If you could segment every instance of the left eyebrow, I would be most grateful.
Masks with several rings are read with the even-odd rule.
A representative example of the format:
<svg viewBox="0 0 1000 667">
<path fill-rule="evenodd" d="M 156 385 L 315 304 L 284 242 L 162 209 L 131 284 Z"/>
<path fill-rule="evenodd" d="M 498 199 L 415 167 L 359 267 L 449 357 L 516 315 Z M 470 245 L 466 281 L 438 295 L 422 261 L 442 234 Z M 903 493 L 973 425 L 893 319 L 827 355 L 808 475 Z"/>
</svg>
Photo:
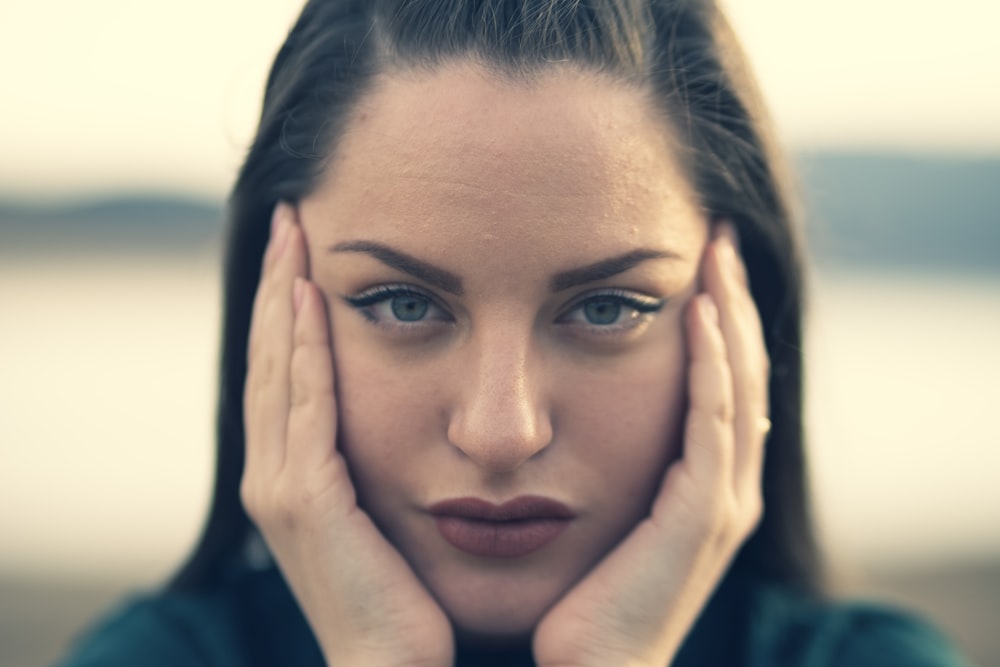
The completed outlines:
<svg viewBox="0 0 1000 667">
<path fill-rule="evenodd" d="M 647 260 L 656 259 L 680 259 L 679 255 L 667 251 L 651 249 L 637 249 L 624 254 L 596 262 L 592 264 L 558 273 L 551 278 L 550 287 L 552 291 L 561 291 L 579 285 L 605 279 L 624 272 Z"/>
<path fill-rule="evenodd" d="M 368 254 L 386 265 L 422 280 L 442 290 L 460 297 L 464 292 L 461 279 L 453 273 L 418 259 L 412 256 L 379 243 L 364 241 L 341 242 L 328 249 L 332 252 L 358 252 Z"/>
</svg>

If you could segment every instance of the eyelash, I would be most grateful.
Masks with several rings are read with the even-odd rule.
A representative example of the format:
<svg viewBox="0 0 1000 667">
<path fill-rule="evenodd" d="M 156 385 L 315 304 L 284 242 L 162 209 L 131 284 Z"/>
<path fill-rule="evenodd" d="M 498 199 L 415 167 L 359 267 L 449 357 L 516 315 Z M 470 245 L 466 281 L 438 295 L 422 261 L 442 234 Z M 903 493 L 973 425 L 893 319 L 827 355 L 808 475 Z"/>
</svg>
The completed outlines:
<svg viewBox="0 0 1000 667">
<path fill-rule="evenodd" d="M 371 322 L 377 325 L 392 328 L 407 328 L 421 325 L 426 326 L 428 320 L 424 319 L 410 321 L 398 320 L 387 322 L 373 313 L 373 307 L 383 303 L 389 303 L 392 299 L 402 297 L 412 297 L 427 302 L 429 308 L 435 308 L 447 316 L 447 313 L 434 297 L 427 293 L 411 286 L 402 284 L 395 285 L 390 284 L 373 287 L 357 295 L 344 297 L 346 302 L 357 310 Z M 451 317 L 430 320 L 448 322 L 453 321 Z"/>
<path fill-rule="evenodd" d="M 412 286 L 403 284 L 377 285 L 357 295 L 344 297 L 345 301 L 375 325 L 391 329 L 407 329 L 424 326 L 431 322 L 454 322 L 443 306 L 430 294 Z M 661 310 L 666 303 L 666 299 L 655 298 L 619 289 L 609 289 L 587 294 L 579 299 L 556 320 L 557 324 L 572 325 L 570 315 L 580 311 L 589 304 L 604 302 L 633 311 L 625 323 L 594 324 L 585 321 L 576 323 L 586 329 L 587 334 L 603 336 L 623 334 L 648 321 L 652 315 Z M 394 298 L 411 297 L 426 302 L 428 309 L 437 309 L 444 317 L 406 321 L 391 317 L 387 318 L 376 315 L 373 309 L 381 304 L 389 304 Z"/>
<path fill-rule="evenodd" d="M 569 315 L 580 311 L 589 304 L 604 302 L 623 308 L 632 310 L 632 314 L 625 322 L 606 324 L 596 324 L 584 321 L 578 323 L 592 333 L 598 335 L 619 335 L 635 328 L 648 321 L 650 317 L 661 310 L 666 305 L 666 300 L 647 296 L 619 289 L 609 289 L 587 294 L 578 300 L 559 317 L 557 323 L 567 323 Z"/>
</svg>

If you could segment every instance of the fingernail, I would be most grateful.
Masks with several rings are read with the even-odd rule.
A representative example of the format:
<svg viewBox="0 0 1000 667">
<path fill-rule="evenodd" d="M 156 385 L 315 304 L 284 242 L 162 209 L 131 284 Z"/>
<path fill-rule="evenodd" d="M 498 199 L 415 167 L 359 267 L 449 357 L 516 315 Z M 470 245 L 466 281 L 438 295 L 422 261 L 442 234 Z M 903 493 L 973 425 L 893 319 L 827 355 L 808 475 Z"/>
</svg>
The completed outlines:
<svg viewBox="0 0 1000 667">
<path fill-rule="evenodd" d="M 272 216 L 270 232 L 270 238 L 273 240 L 278 232 L 282 214 L 282 203 L 278 202 L 274 208 Z"/>
<path fill-rule="evenodd" d="M 283 202 L 278 204 L 275 211 L 276 231 L 276 237 L 274 241 L 276 256 L 280 257 L 287 244 L 291 225 L 289 219 L 287 206 Z"/>
<path fill-rule="evenodd" d="M 747 279 L 746 270 L 739 249 L 739 240 L 734 228 L 729 225 L 725 225 L 724 230 L 721 234 L 722 240 L 720 241 L 723 260 L 727 265 L 730 271 L 742 284 L 747 285 Z"/>
<path fill-rule="evenodd" d="M 296 276 L 294 280 L 293 289 L 293 305 L 295 314 L 297 315 L 301 309 L 305 295 L 305 281 L 300 277 Z"/>
<path fill-rule="evenodd" d="M 280 202 L 274 208 L 271 219 L 270 232 L 266 248 L 266 257 L 268 261 L 272 261 L 278 256 L 279 252 L 280 239 L 282 228 L 283 208 Z"/>
<path fill-rule="evenodd" d="M 719 320 L 719 316 L 718 309 L 710 295 L 706 293 L 703 293 L 698 296 L 698 307 L 700 308 L 702 315 L 712 323 L 718 326 Z"/>
<path fill-rule="evenodd" d="M 739 254 L 741 246 L 739 235 L 735 227 L 732 223 L 727 223 L 723 225 L 723 232 L 729 242 L 735 253 Z"/>
</svg>

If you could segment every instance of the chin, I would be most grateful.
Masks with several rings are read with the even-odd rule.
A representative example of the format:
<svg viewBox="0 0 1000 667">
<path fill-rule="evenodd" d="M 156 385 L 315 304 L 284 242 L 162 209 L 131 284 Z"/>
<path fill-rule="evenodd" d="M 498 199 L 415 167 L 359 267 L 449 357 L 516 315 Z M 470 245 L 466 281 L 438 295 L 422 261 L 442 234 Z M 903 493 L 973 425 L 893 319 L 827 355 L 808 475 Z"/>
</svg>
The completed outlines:
<svg viewBox="0 0 1000 667">
<path fill-rule="evenodd" d="M 490 648 L 514 648 L 530 643 L 535 628 L 543 617 L 545 609 L 539 610 L 530 610 L 535 613 L 526 613 L 525 609 L 494 606 L 484 606 L 473 609 L 474 605 L 462 604 L 460 609 L 453 609 L 446 605 L 445 610 L 452 623 L 457 639 L 460 643 L 475 647 Z"/>
<path fill-rule="evenodd" d="M 432 590 L 451 621 L 459 641 L 481 646 L 514 646 L 529 642 L 535 628 L 547 612 L 563 594 L 572 582 L 541 581 L 507 572 L 484 577 L 450 577 L 439 585 L 431 585 Z"/>
</svg>

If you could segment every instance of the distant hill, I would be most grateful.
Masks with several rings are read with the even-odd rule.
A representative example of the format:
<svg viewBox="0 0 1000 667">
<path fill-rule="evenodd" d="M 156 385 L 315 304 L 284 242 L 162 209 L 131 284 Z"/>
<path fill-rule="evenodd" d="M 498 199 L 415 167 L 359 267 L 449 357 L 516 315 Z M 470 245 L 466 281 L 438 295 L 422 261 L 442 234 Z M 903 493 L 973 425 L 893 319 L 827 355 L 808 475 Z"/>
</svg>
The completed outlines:
<svg viewBox="0 0 1000 667">
<path fill-rule="evenodd" d="M 119 249 L 132 251 L 145 249 L 158 252 L 184 252 L 196 247 L 220 243 L 224 214 L 221 202 L 168 194 L 109 196 L 51 204 L 36 200 L 0 200 L 0 252 L 36 252 L 48 249 Z"/>
<path fill-rule="evenodd" d="M 855 154 L 814 154 L 800 156 L 797 162 L 801 186 L 807 206 L 808 232 L 812 253 L 821 263 L 937 266 L 973 270 L 1000 270 L 1000 157 L 989 159 L 957 159 Z"/>
<path fill-rule="evenodd" d="M 975 271 L 1000 271 L 1000 158 L 969 159 L 850 153 L 812 153 L 797 156 L 800 186 L 807 209 L 808 235 L 812 255 L 823 265 L 844 264 L 929 267 Z M 111 196 L 58 204 L 0 199 L 0 253 L 40 251 L 55 247 L 68 249 L 101 248 L 180 252 L 220 242 L 224 215 L 222 202 L 168 195 Z"/>
</svg>

